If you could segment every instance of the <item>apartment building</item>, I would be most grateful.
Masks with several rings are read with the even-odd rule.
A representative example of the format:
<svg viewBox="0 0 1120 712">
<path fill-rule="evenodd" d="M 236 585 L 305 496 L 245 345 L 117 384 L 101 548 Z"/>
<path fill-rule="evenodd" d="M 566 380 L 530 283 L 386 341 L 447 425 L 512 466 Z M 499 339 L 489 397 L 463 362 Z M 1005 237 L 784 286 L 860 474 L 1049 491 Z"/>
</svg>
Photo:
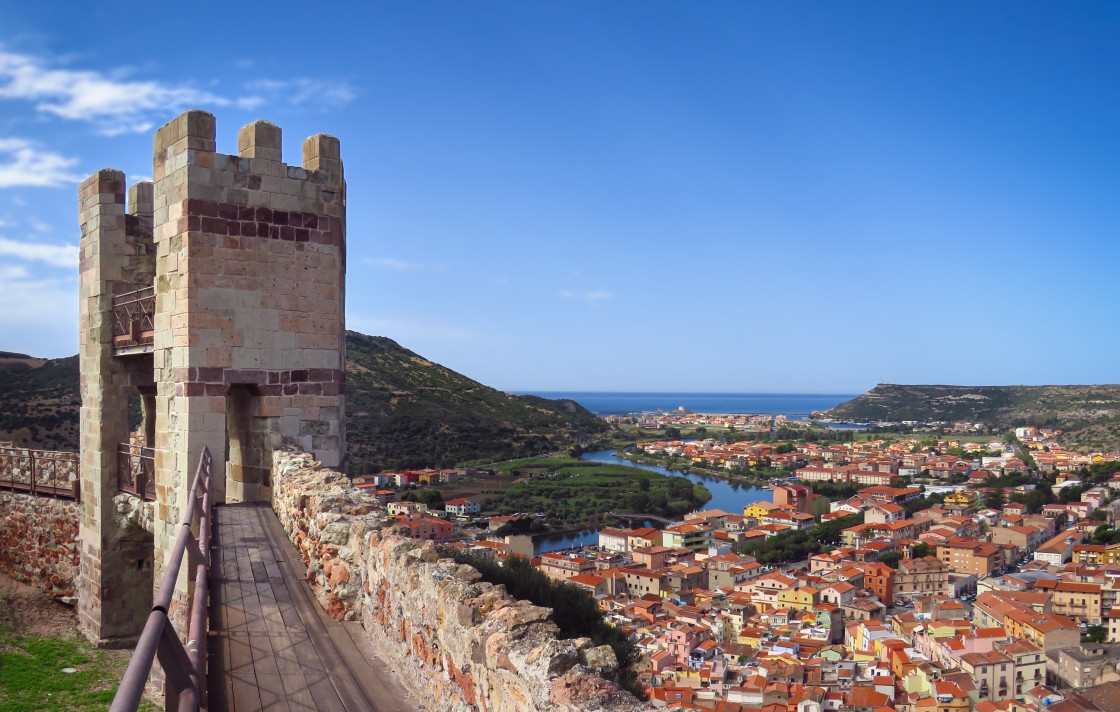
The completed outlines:
<svg viewBox="0 0 1120 712">
<path fill-rule="evenodd" d="M 952 572 L 987 576 L 1003 565 L 1003 549 L 998 545 L 969 538 L 955 537 L 937 546 L 937 555 Z"/>
<path fill-rule="evenodd" d="M 1102 619 L 1102 590 L 1099 584 L 1042 579 L 1036 582 L 1035 590 L 1050 594 L 1051 613 L 1065 616 L 1076 621 L 1083 621 L 1091 625 L 1099 625 Z"/>
<path fill-rule="evenodd" d="M 949 570 L 947 564 L 936 556 L 929 556 L 921 558 L 900 560 L 898 567 L 893 576 L 892 597 L 896 599 L 941 594 L 945 592 L 949 578 Z"/>
</svg>

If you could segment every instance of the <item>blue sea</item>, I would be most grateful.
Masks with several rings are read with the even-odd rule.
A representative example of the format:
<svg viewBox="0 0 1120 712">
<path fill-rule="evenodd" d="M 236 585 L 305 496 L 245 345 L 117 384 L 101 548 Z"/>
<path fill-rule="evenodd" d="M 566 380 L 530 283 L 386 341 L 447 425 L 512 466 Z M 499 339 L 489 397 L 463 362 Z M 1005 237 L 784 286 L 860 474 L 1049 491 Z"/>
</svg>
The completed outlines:
<svg viewBox="0 0 1120 712">
<path fill-rule="evenodd" d="M 816 410 L 826 410 L 854 398 L 860 394 L 799 394 L 777 393 L 721 393 L 593 392 L 535 391 L 528 394 L 554 399 L 570 399 L 579 403 L 589 410 L 600 415 L 651 412 L 659 410 L 671 411 L 681 407 L 700 413 L 711 413 L 782 414 L 792 416 L 807 415 Z"/>
</svg>

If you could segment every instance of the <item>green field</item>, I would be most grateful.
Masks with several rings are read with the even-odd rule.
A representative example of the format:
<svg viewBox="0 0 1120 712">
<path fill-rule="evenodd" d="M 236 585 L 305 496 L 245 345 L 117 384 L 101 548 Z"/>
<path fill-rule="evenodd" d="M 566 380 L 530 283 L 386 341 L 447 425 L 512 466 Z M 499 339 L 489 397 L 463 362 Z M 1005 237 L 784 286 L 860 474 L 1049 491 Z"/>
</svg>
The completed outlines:
<svg viewBox="0 0 1120 712">
<path fill-rule="evenodd" d="M 123 670 L 109 651 L 95 649 L 84 642 L 34 636 L 22 636 L 0 628 L 0 712 L 91 712 L 105 710 L 111 702 Z M 158 708 L 144 701 L 139 709 L 153 712 Z M 68 673 L 64 669 L 75 670 Z"/>
<path fill-rule="evenodd" d="M 678 516 L 703 505 L 711 496 L 707 489 L 682 477 L 671 477 L 624 465 L 588 462 L 569 457 L 559 456 L 547 458 L 512 461 L 501 466 L 504 473 L 519 474 L 525 480 L 490 498 L 484 507 L 504 514 L 544 512 L 553 528 L 563 527 L 588 526 L 599 521 L 604 513 L 612 511 Z"/>
</svg>

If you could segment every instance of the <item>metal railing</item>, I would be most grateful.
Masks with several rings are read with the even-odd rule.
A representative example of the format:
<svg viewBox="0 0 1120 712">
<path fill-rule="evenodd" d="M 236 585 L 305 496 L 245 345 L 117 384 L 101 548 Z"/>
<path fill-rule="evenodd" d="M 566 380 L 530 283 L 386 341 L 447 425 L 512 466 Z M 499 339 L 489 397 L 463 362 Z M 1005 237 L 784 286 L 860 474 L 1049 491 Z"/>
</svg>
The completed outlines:
<svg viewBox="0 0 1120 712">
<path fill-rule="evenodd" d="M 13 447 L 0 447 L 0 488 L 29 493 L 33 495 L 75 500 L 79 500 L 79 457 L 77 453 L 48 451 Z"/>
<path fill-rule="evenodd" d="M 154 324 L 155 296 L 154 287 L 150 286 L 113 297 L 113 338 L 115 346 L 124 347 L 150 342 L 154 336 Z"/>
<path fill-rule="evenodd" d="M 135 495 L 145 500 L 156 501 L 155 483 L 154 449 L 140 446 L 122 443 L 118 445 L 118 491 Z"/>
<path fill-rule="evenodd" d="M 194 712 L 199 709 L 204 692 L 208 603 L 208 576 L 210 560 L 211 512 L 211 453 L 206 447 L 202 454 L 188 497 L 188 504 L 177 540 L 166 561 L 166 569 L 145 626 L 110 708 L 109 712 L 134 712 L 138 708 L 153 661 L 158 658 L 166 676 L 168 709 L 180 712 Z M 181 642 L 168 616 L 176 583 L 185 553 L 189 569 L 193 569 L 194 593 L 188 609 L 186 646 Z M 198 538 L 191 530 L 197 526 Z"/>
</svg>

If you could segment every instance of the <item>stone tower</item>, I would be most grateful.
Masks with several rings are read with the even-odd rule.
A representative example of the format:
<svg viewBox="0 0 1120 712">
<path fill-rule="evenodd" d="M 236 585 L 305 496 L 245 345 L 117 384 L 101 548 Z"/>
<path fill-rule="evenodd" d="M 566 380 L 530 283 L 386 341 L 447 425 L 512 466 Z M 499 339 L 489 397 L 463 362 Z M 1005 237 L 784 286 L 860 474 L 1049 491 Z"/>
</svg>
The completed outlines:
<svg viewBox="0 0 1120 712">
<path fill-rule="evenodd" d="M 240 129 L 237 156 L 216 153 L 214 116 L 191 110 L 158 129 L 154 143 L 154 182 L 131 186 L 126 213 L 122 172 L 102 169 L 80 186 L 81 250 L 80 320 L 82 502 L 80 624 L 87 637 L 102 644 L 129 643 L 138 635 L 151 604 L 152 581 L 160 578 L 164 553 L 174 544 L 190 484 L 204 446 L 213 453 L 216 502 L 269 501 L 271 452 L 278 444 L 296 444 L 327 466 L 340 466 L 344 453 L 344 364 L 345 186 L 338 139 L 321 133 L 303 142 L 302 167 L 282 163 L 280 127 L 260 120 Z M 115 522 L 115 495 L 123 488 L 155 500 L 151 533 Z M 129 447 L 129 400 L 141 402 L 143 425 Z M 185 600 L 188 582 L 180 580 L 179 599 Z"/>
</svg>

